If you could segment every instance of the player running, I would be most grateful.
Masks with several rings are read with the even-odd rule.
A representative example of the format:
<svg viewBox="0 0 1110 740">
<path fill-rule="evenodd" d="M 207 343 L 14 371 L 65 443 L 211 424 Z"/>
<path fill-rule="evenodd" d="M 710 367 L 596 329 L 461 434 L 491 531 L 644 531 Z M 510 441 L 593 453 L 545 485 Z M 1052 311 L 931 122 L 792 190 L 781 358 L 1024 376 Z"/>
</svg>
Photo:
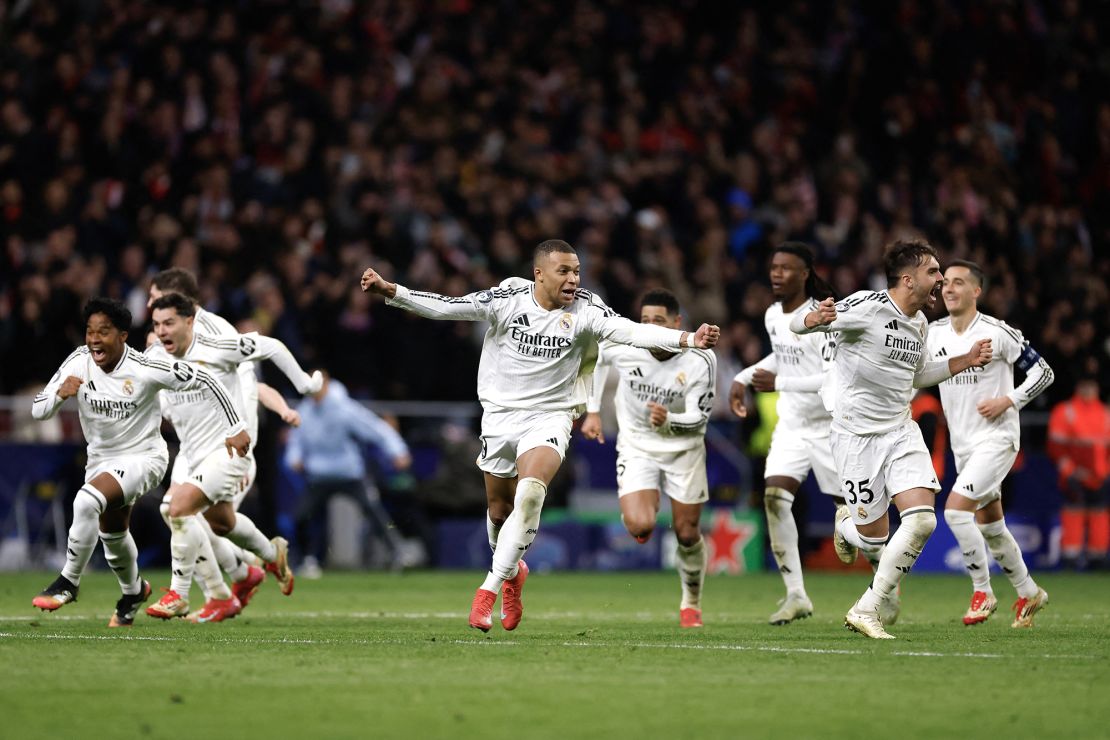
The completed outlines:
<svg viewBox="0 0 1110 740">
<path fill-rule="evenodd" d="M 188 592 L 199 553 L 211 560 L 211 546 L 194 514 L 202 511 L 213 531 L 258 556 L 266 563 L 266 569 L 276 575 L 284 595 L 292 592 L 294 580 L 287 558 L 287 542 L 279 536 L 268 541 L 248 517 L 236 512 L 232 502 L 241 491 L 251 463 L 245 459 L 227 459 L 212 445 L 211 416 L 190 394 L 171 394 L 168 400 L 184 454 L 192 466 L 187 480 L 170 485 L 172 584 L 160 601 L 146 610 L 149 615 L 165 619 L 188 614 Z M 179 293 L 167 293 L 152 303 L 154 331 L 161 344 L 147 351 L 154 356 L 165 355 L 195 361 L 211 369 L 229 388 L 235 408 L 243 408 L 237 368 L 244 362 L 271 359 L 293 383 L 300 393 L 315 392 L 323 382 L 320 373 L 306 374 L 281 341 L 251 333 L 224 338 L 213 338 L 194 332 L 195 305 Z M 209 622 L 233 616 L 242 607 L 230 593 L 215 606 Z"/>
<path fill-rule="evenodd" d="M 964 354 L 975 341 L 989 339 L 997 360 L 984 367 L 971 368 L 940 383 L 941 404 L 949 427 L 958 476 L 947 499 L 944 516 L 959 545 L 974 587 L 971 603 L 962 620 L 966 626 L 987 621 L 998 605 L 990 583 L 987 548 L 1017 591 L 1013 628 L 1032 627 L 1035 614 L 1048 603 L 1048 594 L 1032 580 L 1017 543 L 1005 523 L 1001 499 L 1001 484 L 1013 466 L 1020 446 L 1019 411 L 1054 382 L 1054 372 L 1022 335 L 1004 322 L 979 312 L 977 302 L 984 286 L 984 274 L 976 263 L 959 260 L 952 262 L 945 271 L 942 298 L 950 316 L 929 324 L 928 350 L 935 359 Z M 1014 366 L 1026 374 L 1021 386 L 1014 388 Z"/>
<path fill-rule="evenodd" d="M 844 626 L 872 638 L 890 639 L 879 614 L 881 603 L 895 593 L 902 578 L 911 568 L 936 526 L 934 501 L 939 485 L 919 428 L 911 418 L 910 403 L 914 389 L 934 385 L 969 368 L 986 366 L 991 360 L 991 340 L 977 340 L 965 354 L 939 360 L 928 360 L 926 343 L 928 323 L 921 309 L 934 307 L 942 279 L 935 249 L 923 240 L 897 240 L 883 256 L 889 289 L 882 291 L 860 291 L 837 303 L 830 298 L 821 302 L 816 310 L 795 315 L 789 328 L 799 334 L 840 331 L 835 361 L 835 405 L 830 439 L 842 490 L 848 506 L 837 511 L 834 541 L 841 559 L 851 563 L 858 549 L 875 553 L 882 549 L 889 535 L 888 508 L 892 500 L 901 515 L 901 524 L 882 553 L 871 585 L 846 615 Z"/>
<path fill-rule="evenodd" d="M 207 600 L 202 609 L 188 616 L 193 621 L 218 621 L 226 617 L 227 590 L 224 585 L 223 573 L 231 579 L 230 592 L 238 601 L 241 608 L 246 607 L 265 578 L 265 573 L 258 558 L 227 539 L 216 535 L 202 514 L 197 514 L 198 519 L 209 541 L 215 560 L 199 557 L 193 575 Z M 195 276 L 183 268 L 171 268 L 157 273 L 151 280 L 147 309 L 166 292 L 180 293 L 195 303 L 194 331 L 212 337 L 238 337 L 239 333 L 226 319 L 199 306 L 200 291 Z M 247 430 L 252 440 L 258 439 L 258 403 L 278 414 L 286 423 L 296 426 L 301 422 L 298 412 L 290 408 L 278 391 L 257 379 L 254 362 L 244 362 L 239 367 L 238 372 L 243 401 L 243 415 Z M 254 484 L 257 468 L 253 446 L 248 453 L 248 472 L 231 503 L 236 512 Z M 187 480 L 192 465 L 186 454 L 179 450 L 171 467 L 170 485 Z M 169 515 L 170 493 L 167 489 L 160 507 L 160 513 L 168 528 L 172 529 Z M 173 424 L 171 407 L 163 402 L 163 413 Z M 157 339 L 151 331 L 148 345 Z"/>
<path fill-rule="evenodd" d="M 80 421 L 88 445 L 85 483 L 75 496 L 73 521 L 68 534 L 67 561 L 59 577 L 33 600 L 33 605 L 49 612 L 77 599 L 81 577 L 95 546 L 98 529 L 107 561 L 119 581 L 122 593 L 108 627 L 131 626 L 138 608 L 151 594 L 151 585 L 138 576 L 136 545 L 128 529 L 131 509 L 138 497 L 160 484 L 168 463 L 168 448 L 160 433 L 161 418 L 157 392 L 164 389 L 195 395 L 197 404 L 209 412 L 213 442 L 221 455 L 230 456 L 233 448 L 242 459 L 251 443 L 225 386 L 209 373 L 186 362 L 145 357 L 125 344 L 132 315 L 121 302 L 97 297 L 85 306 L 86 342 L 66 359 L 42 392 L 33 401 L 32 416 L 40 420 L 51 418 L 68 398 L 76 397 Z"/>
<path fill-rule="evenodd" d="M 481 453 L 477 463 L 484 474 L 488 501 L 487 529 L 493 554 L 492 568 L 473 598 L 469 625 L 486 632 L 492 627 L 492 611 L 499 591 L 504 587 L 501 621 L 504 630 L 516 629 L 522 615 L 521 590 L 529 571 L 521 558 L 536 536 L 547 487 L 563 461 L 573 421 L 584 409 L 588 378 L 596 360 L 599 339 L 668 351 L 711 347 L 719 340 L 719 327 L 703 324 L 695 333 L 633 322 L 616 314 L 591 293 L 579 288 L 579 260 L 573 248 L 562 240 L 546 240 L 534 250 L 534 282 L 512 277 L 497 287 L 456 298 L 413 290 L 387 281 L 370 267 L 362 274 L 361 289 L 387 297 L 387 303 L 432 319 L 489 321 L 478 372 L 478 395 L 483 407 Z"/>
<path fill-rule="evenodd" d="M 730 390 L 730 407 L 735 415 L 744 419 L 748 413 L 746 391 L 749 386 L 760 392 L 778 391 L 777 421 L 766 462 L 764 502 L 771 548 L 786 588 L 786 595 L 768 621 L 776 626 L 811 616 L 814 607 L 805 590 L 799 548 L 799 535 L 792 511 L 795 495 L 811 469 L 822 493 L 839 497 L 839 482 L 830 445 L 831 416 L 819 393 L 836 351 L 836 334 L 798 335 L 790 331 L 790 323 L 796 314 L 816 310 L 819 301 L 834 296 L 830 287 L 814 272 L 812 250 L 800 242 L 785 242 L 773 250 L 770 268 L 771 293 L 778 300 L 765 311 L 765 325 L 772 344 L 772 354 L 736 375 Z"/>
<path fill-rule="evenodd" d="M 607 342 L 602 343 L 582 426 L 583 436 L 605 444 L 599 411 L 609 368 L 616 368 L 620 379 L 615 401 L 620 432 L 617 442 L 618 495 L 624 526 L 639 543 L 646 543 L 654 530 L 662 492 L 671 499 L 672 521 L 678 545 L 676 552 L 681 585 L 680 624 L 683 628 L 702 627 L 701 600 L 707 557 L 700 528 L 701 510 L 708 497 L 704 438 L 715 393 L 716 357 L 711 351 L 696 349 L 686 352 L 646 349 Z M 649 291 L 641 301 L 641 323 L 678 329 L 681 324 L 681 311 L 677 298 L 668 291 L 660 289 Z"/>
</svg>

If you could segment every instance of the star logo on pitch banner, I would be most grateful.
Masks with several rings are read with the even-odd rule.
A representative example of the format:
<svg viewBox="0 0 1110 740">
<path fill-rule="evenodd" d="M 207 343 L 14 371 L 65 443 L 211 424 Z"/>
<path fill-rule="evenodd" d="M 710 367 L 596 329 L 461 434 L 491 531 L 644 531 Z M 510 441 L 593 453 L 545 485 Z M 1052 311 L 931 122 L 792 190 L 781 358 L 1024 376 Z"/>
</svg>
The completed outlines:
<svg viewBox="0 0 1110 740">
<path fill-rule="evenodd" d="M 713 516 L 711 528 L 708 534 L 709 556 L 707 567 L 708 573 L 719 573 L 724 572 L 735 574 L 742 572 L 746 569 L 742 555 L 743 549 L 755 534 L 755 527 L 752 523 L 735 521 L 731 511 L 716 511 Z"/>
</svg>

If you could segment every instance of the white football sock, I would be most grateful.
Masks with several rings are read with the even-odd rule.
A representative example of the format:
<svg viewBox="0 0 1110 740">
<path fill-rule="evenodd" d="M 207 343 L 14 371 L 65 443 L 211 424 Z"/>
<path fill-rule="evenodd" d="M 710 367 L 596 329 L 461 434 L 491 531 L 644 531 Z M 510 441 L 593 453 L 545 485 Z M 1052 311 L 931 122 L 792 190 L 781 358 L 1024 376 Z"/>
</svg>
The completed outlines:
<svg viewBox="0 0 1110 740">
<path fill-rule="evenodd" d="M 503 582 L 515 576 L 518 571 L 518 563 L 534 540 L 538 531 L 543 503 L 547 490 L 546 485 L 541 481 L 531 476 L 518 481 L 514 503 L 514 509 L 501 528 L 493 557 L 493 564 L 490 572 L 481 588 L 498 593 Z"/>
<path fill-rule="evenodd" d="M 1020 548 L 1007 526 L 1004 518 L 997 521 L 978 525 L 992 555 L 1015 588 L 1019 597 L 1032 598 L 1038 593 L 1038 587 L 1032 578 L 1024 561 Z"/>
<path fill-rule="evenodd" d="M 707 554 L 703 537 L 699 537 L 696 543 L 688 547 L 678 544 L 676 551 L 678 569 L 682 590 L 680 609 L 692 608 L 700 610 L 700 599 L 703 586 L 707 561 Z"/>
<path fill-rule="evenodd" d="M 934 507 L 925 505 L 909 508 L 901 513 L 902 521 L 898 529 L 891 537 L 888 545 L 883 552 L 871 585 L 859 599 L 858 606 L 861 611 L 877 612 L 881 601 L 890 598 L 896 591 L 901 580 L 912 567 L 935 528 L 936 522 Z"/>
<path fill-rule="evenodd" d="M 233 543 L 240 546 L 248 551 L 256 554 L 268 563 L 274 562 L 277 557 L 276 550 L 272 542 L 261 533 L 251 519 L 241 513 L 236 512 L 235 516 L 236 520 L 235 524 L 227 536 Z"/>
<path fill-rule="evenodd" d="M 130 532 L 126 530 L 118 533 L 99 532 L 99 537 L 102 543 L 106 561 L 109 566 L 116 576 L 123 595 L 137 595 L 143 587 L 138 575 L 137 556 L 137 547 Z"/>
<path fill-rule="evenodd" d="M 73 520 L 68 533 L 66 564 L 60 574 L 75 585 L 79 585 L 82 576 L 98 540 L 99 518 L 106 508 L 106 499 L 97 489 L 87 483 L 79 489 L 73 503 Z"/>
<path fill-rule="evenodd" d="M 201 517 L 200 521 L 212 548 L 219 570 L 228 575 L 233 582 L 241 580 L 248 575 L 248 566 L 239 555 L 243 550 L 226 538 L 215 534 L 207 520 Z"/>
<path fill-rule="evenodd" d="M 214 552 L 212 544 L 213 535 L 207 521 L 202 515 L 198 514 L 196 518 L 203 535 L 201 545 L 198 549 L 198 553 L 194 573 L 194 578 L 200 586 L 206 600 L 212 599 L 225 600 L 230 598 L 231 594 L 220 569 L 218 559 Z"/>
<path fill-rule="evenodd" d="M 804 595 L 805 591 L 799 549 L 799 537 L 796 523 L 792 514 L 793 494 L 779 487 L 769 487 L 765 489 L 764 502 L 771 548 L 788 594 Z"/>
<path fill-rule="evenodd" d="M 973 583 L 973 591 L 980 591 L 990 595 L 994 595 L 990 582 L 989 569 L 984 538 L 976 524 L 974 512 L 951 509 L 945 509 L 944 517 L 957 541 L 963 558 L 965 568 Z"/>
<path fill-rule="evenodd" d="M 487 535 L 491 551 L 492 552 L 496 551 L 496 546 L 498 537 L 501 527 L 494 524 L 487 509 L 486 523 Z"/>
<path fill-rule="evenodd" d="M 195 514 L 181 517 L 170 517 L 171 533 L 170 547 L 172 564 L 172 571 L 170 588 L 186 601 L 188 601 L 198 555 L 205 538 Z"/>
</svg>

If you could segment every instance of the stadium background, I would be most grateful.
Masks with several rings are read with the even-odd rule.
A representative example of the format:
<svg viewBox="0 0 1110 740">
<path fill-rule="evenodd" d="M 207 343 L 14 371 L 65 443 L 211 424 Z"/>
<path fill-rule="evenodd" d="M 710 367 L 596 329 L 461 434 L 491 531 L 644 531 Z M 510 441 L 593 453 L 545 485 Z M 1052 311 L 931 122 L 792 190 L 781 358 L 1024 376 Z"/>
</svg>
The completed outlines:
<svg viewBox="0 0 1110 740">
<path fill-rule="evenodd" d="M 52 500 L 68 503 L 80 455 L 72 418 L 56 426 L 29 423 L 29 400 L 83 335 L 79 313 L 85 299 L 102 293 L 127 301 L 136 318 L 132 342 L 143 341 L 148 279 L 157 269 L 181 265 L 199 274 L 206 308 L 283 340 L 307 367 L 326 367 L 356 395 L 396 414 L 417 458 L 414 480 L 382 470 L 379 479 L 405 531 L 444 553 L 465 552 L 466 539 L 440 538 L 437 525 L 462 515 L 480 532 L 481 480 L 473 466 L 474 382 L 481 327 L 419 320 L 370 300 L 356 289 L 361 269 L 370 263 L 412 287 L 458 295 L 530 271 L 530 248 L 544 237 L 564 237 L 580 250 L 584 284 L 629 316 L 641 291 L 661 285 L 677 293 L 693 323 L 719 322 L 722 395 L 732 374 L 767 351 L 761 314 L 771 299 L 765 278 L 769 246 L 788 238 L 815 245 L 822 271 L 841 294 L 884 284 L 876 268 L 883 245 L 899 236 L 924 235 L 948 258 L 970 258 L 985 266 L 991 280 L 982 308 L 1022 329 L 1053 366 L 1057 382 L 1023 414 L 1026 468 L 1010 482 L 1011 513 L 1037 530 L 1046 564 L 1059 491 L 1042 447 L 1048 407 L 1069 396 L 1081 366 L 1107 361 L 1110 255 L 1110 50 L 1088 2 L 581 3 L 357 2 L 333 0 L 310 6 L 273 3 L 34 2 L 6 4 L 0 12 L 0 419 L 4 534 L 56 525 Z M 759 469 L 760 420 L 741 429 L 721 405 L 713 434 L 715 498 L 727 510 L 744 510 Z M 270 416 L 259 441 L 261 524 L 285 528 L 296 484 L 280 469 L 281 426 Z M 610 485 L 612 465 L 596 447 L 577 444 L 558 494 L 586 512 Z M 586 551 L 612 528 L 581 515 L 560 525 L 549 511 L 545 535 L 567 526 L 566 551 Z M 146 557 L 157 559 L 166 538 L 149 497 L 135 527 Z M 832 517 L 817 499 L 805 515 L 817 535 Z"/>
</svg>

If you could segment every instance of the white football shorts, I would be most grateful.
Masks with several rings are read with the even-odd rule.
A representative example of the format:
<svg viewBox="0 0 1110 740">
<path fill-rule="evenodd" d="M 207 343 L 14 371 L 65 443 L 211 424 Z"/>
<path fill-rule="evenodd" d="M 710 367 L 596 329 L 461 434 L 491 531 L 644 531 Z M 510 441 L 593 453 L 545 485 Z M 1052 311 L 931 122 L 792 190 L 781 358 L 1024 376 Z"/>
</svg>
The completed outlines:
<svg viewBox="0 0 1110 740">
<path fill-rule="evenodd" d="M 124 494 L 124 502 L 126 506 L 132 505 L 144 494 L 161 484 L 168 466 L 168 453 L 164 452 L 145 455 L 127 455 L 98 460 L 89 459 L 86 470 L 84 483 L 88 483 L 102 473 L 108 473 L 117 480 Z"/>
<path fill-rule="evenodd" d="M 1011 441 L 996 441 L 988 440 L 976 444 L 969 454 L 956 456 L 957 479 L 953 485 L 952 491 L 977 502 L 977 508 L 983 508 L 1001 496 L 1001 484 L 1012 469 L 1018 452 Z"/>
<path fill-rule="evenodd" d="M 704 444 L 700 444 L 692 449 L 673 452 L 649 452 L 638 449 L 632 444 L 618 443 L 617 473 L 618 491 L 620 497 L 636 491 L 649 490 L 660 491 L 675 501 L 686 504 L 699 504 L 708 501 L 708 487 L 706 471 L 706 452 Z"/>
<path fill-rule="evenodd" d="M 908 420 L 901 426 L 886 433 L 871 435 L 858 435 L 833 429 L 830 435 L 832 450 L 840 479 L 840 495 L 844 497 L 854 521 L 858 524 L 866 524 L 880 518 L 887 512 L 892 498 L 898 494 L 914 488 L 925 488 L 938 492 L 940 488 L 928 451 L 916 422 Z"/>
<path fill-rule="evenodd" d="M 253 486 L 257 476 L 257 464 L 252 446 L 246 458 L 249 462 L 249 467 L 234 496 L 231 500 L 234 509 L 238 510 L 242 502 Z M 174 461 L 171 474 L 171 485 L 190 481 L 191 466 L 186 456 L 179 452 Z"/>
<path fill-rule="evenodd" d="M 207 499 L 213 503 L 241 501 L 246 491 L 245 480 L 253 464 L 249 455 L 246 459 L 233 452 L 234 457 L 229 457 L 226 449 L 221 448 L 212 452 L 198 464 L 193 466 L 184 482 L 194 485 L 202 491 Z"/>
<path fill-rule="evenodd" d="M 840 495 L 839 479 L 831 448 L 828 423 L 800 427 L 788 424 L 781 418 L 775 428 L 766 461 L 764 478 L 783 476 L 803 483 L 811 469 L 821 491 L 829 495 Z"/>
<path fill-rule="evenodd" d="M 517 458 L 529 450 L 543 446 L 552 447 L 564 460 L 575 416 L 570 410 L 539 410 L 486 407 L 482 417 L 480 437 L 482 448 L 476 463 L 482 471 L 501 478 L 517 477 Z"/>
</svg>

